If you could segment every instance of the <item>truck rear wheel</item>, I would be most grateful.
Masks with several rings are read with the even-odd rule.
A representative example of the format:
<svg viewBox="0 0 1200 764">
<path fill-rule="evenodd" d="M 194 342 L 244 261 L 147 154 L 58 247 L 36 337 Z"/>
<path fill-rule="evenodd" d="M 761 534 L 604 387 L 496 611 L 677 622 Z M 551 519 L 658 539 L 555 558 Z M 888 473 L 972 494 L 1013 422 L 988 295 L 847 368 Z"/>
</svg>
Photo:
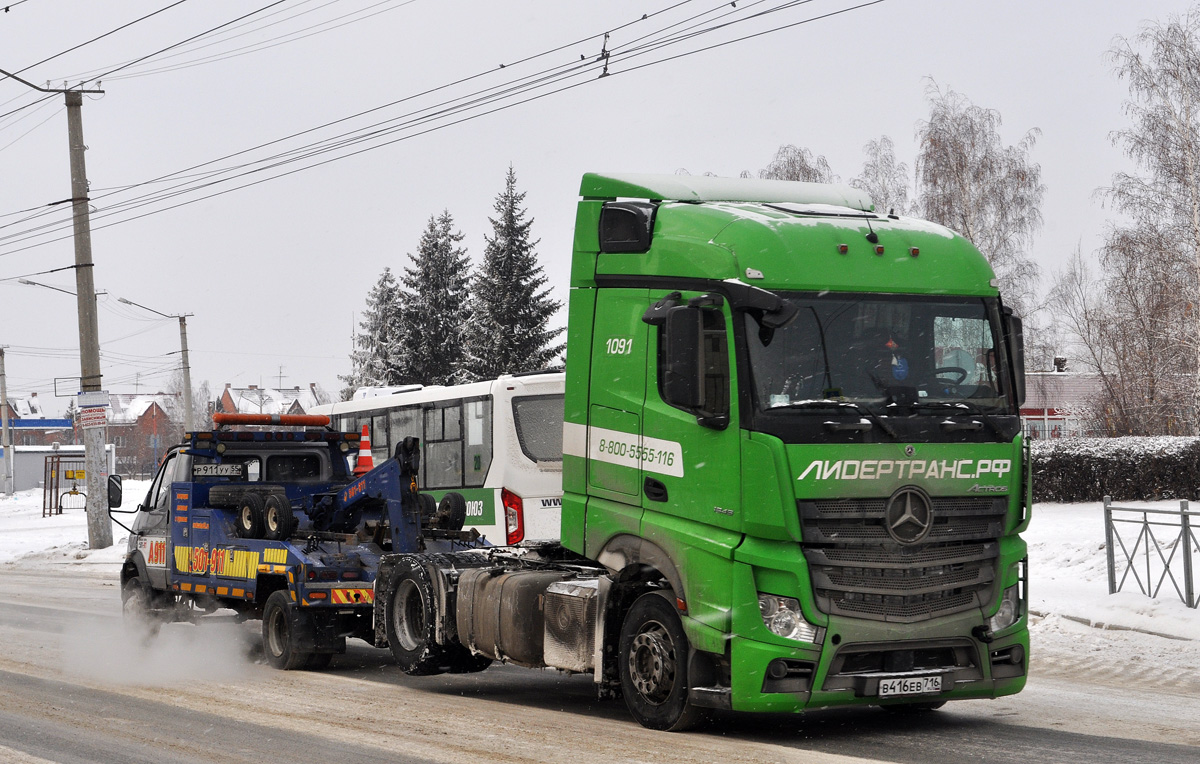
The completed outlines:
<svg viewBox="0 0 1200 764">
<path fill-rule="evenodd" d="M 436 612 L 431 583 L 425 569 L 418 564 L 397 569 L 390 590 L 393 594 L 386 610 L 386 628 L 389 645 L 395 659 L 402 670 L 408 675 L 430 675 L 442 673 L 447 669 L 445 651 L 435 640 Z"/>
<path fill-rule="evenodd" d="M 310 651 L 303 651 L 297 643 L 296 624 L 294 620 L 293 606 L 285 590 L 277 590 L 269 596 L 264 607 L 262 625 L 264 652 L 269 663 L 277 669 L 290 670 L 307 667 L 313 655 Z"/>
<path fill-rule="evenodd" d="M 626 615 L 621 630 L 619 654 L 619 671 L 623 695 L 630 712 L 641 725 L 652 729 L 678 731 L 689 729 L 702 720 L 702 710 L 691 704 L 688 697 L 689 687 L 687 668 L 688 642 L 676 609 L 668 598 L 657 592 L 650 592 L 639 597 Z"/>
</svg>

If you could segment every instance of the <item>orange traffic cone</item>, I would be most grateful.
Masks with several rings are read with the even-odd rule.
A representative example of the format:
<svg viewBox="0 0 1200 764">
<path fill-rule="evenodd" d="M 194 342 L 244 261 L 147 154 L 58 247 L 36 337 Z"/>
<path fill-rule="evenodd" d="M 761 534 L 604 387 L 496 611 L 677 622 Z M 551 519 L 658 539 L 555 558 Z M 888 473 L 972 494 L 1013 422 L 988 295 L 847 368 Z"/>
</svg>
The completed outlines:
<svg viewBox="0 0 1200 764">
<path fill-rule="evenodd" d="M 354 475 L 361 475 L 371 471 L 374 467 L 369 436 L 368 425 L 364 424 L 362 427 L 362 432 L 360 440 L 360 449 L 355 468 L 353 472 Z"/>
</svg>

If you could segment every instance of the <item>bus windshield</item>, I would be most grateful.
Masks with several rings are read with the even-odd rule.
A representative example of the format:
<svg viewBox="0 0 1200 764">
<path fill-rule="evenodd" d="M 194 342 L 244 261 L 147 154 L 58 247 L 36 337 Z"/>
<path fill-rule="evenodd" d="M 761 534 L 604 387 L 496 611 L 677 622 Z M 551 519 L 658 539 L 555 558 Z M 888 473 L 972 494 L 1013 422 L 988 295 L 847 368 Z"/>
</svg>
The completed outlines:
<svg viewBox="0 0 1200 764">
<path fill-rule="evenodd" d="M 773 411 L 792 410 L 828 414 L 829 409 L 847 403 L 878 414 L 893 413 L 899 407 L 906 413 L 953 413 L 955 409 L 987 413 L 1011 413 L 997 300 L 989 298 L 792 293 L 782 295 L 799 307 L 799 316 L 787 326 L 773 331 L 763 330 L 750 314 L 746 315 L 747 342 L 758 408 Z"/>
</svg>

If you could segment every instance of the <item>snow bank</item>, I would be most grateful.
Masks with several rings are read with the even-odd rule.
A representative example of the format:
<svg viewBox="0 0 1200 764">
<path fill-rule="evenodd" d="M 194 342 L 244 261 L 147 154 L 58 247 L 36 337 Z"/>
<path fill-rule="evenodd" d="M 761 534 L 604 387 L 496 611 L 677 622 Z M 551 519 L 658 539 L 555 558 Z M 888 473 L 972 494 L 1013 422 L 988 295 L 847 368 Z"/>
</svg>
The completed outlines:
<svg viewBox="0 0 1200 764">
<path fill-rule="evenodd" d="M 88 549 L 87 519 L 84 509 L 63 509 L 61 514 L 42 517 L 43 489 L 31 489 L 8 496 L 0 495 L 0 563 L 19 561 L 23 563 L 48 562 L 101 563 L 120 563 L 123 557 L 127 532 L 113 521 L 114 546 L 100 550 Z M 134 508 L 147 489 L 149 481 L 124 481 L 125 508 Z M 131 523 L 133 515 L 120 516 L 127 525 Z"/>
<path fill-rule="evenodd" d="M 1100 502 L 1075 504 L 1035 503 L 1033 520 L 1024 536 L 1029 546 L 1031 609 L 1112 627 L 1161 633 L 1200 641 L 1200 610 L 1187 608 L 1167 581 L 1155 600 L 1140 593 L 1131 577 L 1118 594 L 1108 595 L 1108 588 L 1103 506 Z M 1159 502 L 1121 502 L 1122 506 L 1143 508 L 1178 509 L 1178 501 Z M 1182 590 L 1181 548 L 1172 567 Z M 1197 585 L 1200 589 L 1200 555 L 1193 550 L 1193 561 L 1196 566 Z M 1130 547 L 1136 534 L 1125 531 L 1126 543 Z M 1120 565 L 1121 553 L 1118 549 L 1117 558 Z"/>
</svg>

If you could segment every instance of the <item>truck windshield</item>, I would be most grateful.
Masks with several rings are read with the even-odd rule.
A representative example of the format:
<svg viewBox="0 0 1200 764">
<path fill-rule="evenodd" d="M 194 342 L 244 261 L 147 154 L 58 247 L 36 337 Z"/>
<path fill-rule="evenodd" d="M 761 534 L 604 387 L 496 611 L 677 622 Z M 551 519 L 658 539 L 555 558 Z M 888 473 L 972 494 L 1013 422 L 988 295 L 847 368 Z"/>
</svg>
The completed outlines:
<svg viewBox="0 0 1200 764">
<path fill-rule="evenodd" d="M 746 315 L 747 342 L 758 408 L 776 413 L 791 410 L 825 416 L 841 408 L 843 413 L 894 414 L 1011 414 L 997 302 L 989 298 L 789 293 L 782 294 L 800 308 L 798 317 L 786 327 L 766 332 L 750 314 Z"/>
</svg>

